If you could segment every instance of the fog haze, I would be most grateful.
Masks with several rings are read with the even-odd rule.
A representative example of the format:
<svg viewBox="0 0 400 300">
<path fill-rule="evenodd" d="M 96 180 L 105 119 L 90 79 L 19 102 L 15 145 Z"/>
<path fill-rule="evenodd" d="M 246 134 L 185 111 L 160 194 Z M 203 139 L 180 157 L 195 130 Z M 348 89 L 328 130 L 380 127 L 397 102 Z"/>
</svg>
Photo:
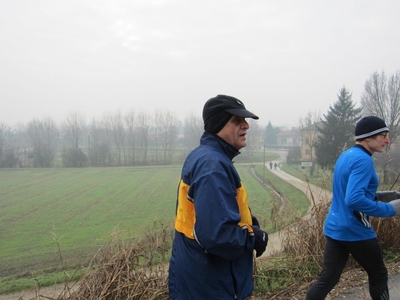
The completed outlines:
<svg viewBox="0 0 400 300">
<path fill-rule="evenodd" d="M 124 1 L 82 0 L 54 1 L 2 0 L 0 6 L 0 121 L 10 125 L 48 116 L 60 121 L 73 110 L 83 113 L 87 118 L 100 117 L 103 113 L 115 111 L 169 109 L 182 118 L 191 113 L 199 115 L 206 100 L 220 93 L 234 96 L 242 100 L 249 110 L 260 116 L 260 122 L 266 125 L 269 121 L 275 126 L 295 126 L 301 116 L 317 110 L 324 114 L 336 100 L 339 90 L 344 86 L 352 92 L 354 101 L 359 103 L 365 82 L 374 71 L 384 71 L 389 76 L 400 70 L 400 1 L 269 1 L 262 0 L 246 1 L 225 0 L 188 1 L 181 0 L 161 1 Z"/>
</svg>

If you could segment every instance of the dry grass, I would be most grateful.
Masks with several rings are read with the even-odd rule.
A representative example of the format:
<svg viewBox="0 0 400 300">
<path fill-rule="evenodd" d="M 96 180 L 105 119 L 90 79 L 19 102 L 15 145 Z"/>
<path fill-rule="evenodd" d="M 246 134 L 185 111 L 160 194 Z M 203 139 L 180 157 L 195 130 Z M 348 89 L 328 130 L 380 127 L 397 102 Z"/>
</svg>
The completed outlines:
<svg viewBox="0 0 400 300">
<path fill-rule="evenodd" d="M 68 299 L 105 299 L 166 299 L 167 290 L 166 281 L 166 270 L 165 266 L 154 266 L 145 268 L 140 263 L 141 258 L 140 250 L 134 245 L 122 244 L 109 247 L 108 251 L 103 253 L 102 257 L 99 262 L 99 267 L 93 272 L 83 278 L 80 282 L 80 288 Z"/>
<path fill-rule="evenodd" d="M 378 236 L 379 241 L 381 245 L 382 249 L 396 252 L 400 251 L 400 240 L 398 237 L 400 230 L 400 217 L 395 217 L 391 218 L 372 218 L 371 223 L 375 230 Z"/>
<path fill-rule="evenodd" d="M 167 272 L 168 268 L 166 262 L 168 258 L 171 245 L 171 237 L 166 226 L 160 226 L 155 223 L 153 227 L 139 240 L 134 242 L 111 242 L 102 248 L 93 260 L 89 268 L 89 272 L 77 282 L 78 287 L 73 293 L 65 293 L 57 299 L 80 300 L 143 299 L 147 300 L 158 299 L 168 299 L 167 282 Z"/>
</svg>

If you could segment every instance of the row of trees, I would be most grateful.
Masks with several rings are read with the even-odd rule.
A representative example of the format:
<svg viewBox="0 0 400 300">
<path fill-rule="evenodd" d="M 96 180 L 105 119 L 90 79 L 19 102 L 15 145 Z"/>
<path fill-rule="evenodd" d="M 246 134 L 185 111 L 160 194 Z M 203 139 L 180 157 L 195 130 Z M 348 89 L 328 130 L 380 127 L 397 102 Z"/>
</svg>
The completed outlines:
<svg viewBox="0 0 400 300">
<path fill-rule="evenodd" d="M 34 119 L 26 125 L 20 125 L 16 128 L 11 128 L 4 123 L 0 123 L 0 167 L 46 167 L 57 166 L 72 167 L 95 166 L 124 166 L 154 164 L 170 164 L 175 154 L 181 154 L 180 162 L 188 152 L 199 144 L 199 139 L 203 131 L 203 123 L 200 117 L 190 114 L 181 122 L 173 112 L 157 110 L 153 115 L 143 112 L 136 113 L 132 110 L 124 114 L 119 111 L 105 115 L 88 123 L 80 113 L 71 113 L 59 126 L 52 118 Z M 306 117 L 300 119 L 299 126 L 302 136 L 316 157 L 312 159 L 325 168 L 333 169 L 334 163 L 342 151 L 354 144 L 354 125 L 364 115 L 376 115 L 386 120 L 390 130 L 390 138 L 394 144 L 399 136 L 400 108 L 400 71 L 387 78 L 384 72 L 375 72 L 365 83 L 365 90 L 361 98 L 361 107 L 357 108 L 350 92 L 344 87 L 339 91 L 338 99 L 322 118 L 318 113 L 309 112 Z M 269 123 L 263 130 L 256 121 L 249 119 L 251 129 L 247 137 L 247 146 L 243 152 L 249 156 L 254 149 L 262 149 L 262 145 L 274 145 L 280 129 Z M 390 155 L 390 145 L 383 161 L 383 169 L 387 170 L 388 163 L 395 163 Z"/>
<path fill-rule="evenodd" d="M 172 111 L 156 111 L 153 116 L 147 113 L 131 111 L 123 115 L 120 110 L 113 113 L 105 114 L 101 119 L 94 119 L 88 124 L 82 114 L 75 112 L 69 114 L 59 126 L 52 118 L 34 119 L 26 125 L 19 125 L 15 128 L 11 128 L 4 123 L 0 123 L 0 167 L 46 167 L 61 166 L 65 167 L 104 166 L 126 166 L 156 164 L 170 164 L 176 155 L 181 156 L 175 159 L 181 161 L 189 151 L 199 145 L 199 141 L 203 131 L 203 122 L 200 117 L 190 114 L 181 122 Z M 248 151 L 255 147 L 260 147 L 260 142 L 258 138 L 261 130 L 255 121 L 248 136 Z"/>
<path fill-rule="evenodd" d="M 26 125 L 20 125 L 16 128 L 11 128 L 4 123 L 0 123 L 0 167 L 50 167 L 56 165 L 68 167 L 97 166 L 118 166 L 154 163 L 163 164 L 170 163 L 172 159 L 173 148 L 177 146 L 179 140 L 186 139 L 188 144 L 194 144 L 195 137 L 197 137 L 197 146 L 202 127 L 193 126 L 191 119 L 185 120 L 185 137 L 180 136 L 179 132 L 182 126 L 174 114 L 169 111 L 157 111 L 153 117 L 143 112 L 135 113 L 131 111 L 125 114 L 118 111 L 104 115 L 100 120 L 94 119 L 88 124 L 81 113 L 73 112 L 59 125 L 51 118 L 34 119 Z"/>
</svg>

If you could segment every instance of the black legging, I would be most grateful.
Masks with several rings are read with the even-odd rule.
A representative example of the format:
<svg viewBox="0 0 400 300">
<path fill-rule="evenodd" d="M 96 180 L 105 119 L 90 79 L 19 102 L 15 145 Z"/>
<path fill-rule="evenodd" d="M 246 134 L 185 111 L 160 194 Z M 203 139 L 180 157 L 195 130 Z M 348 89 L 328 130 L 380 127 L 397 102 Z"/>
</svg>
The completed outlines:
<svg viewBox="0 0 400 300">
<path fill-rule="evenodd" d="M 387 270 L 384 263 L 381 248 L 376 238 L 362 241 L 350 242 L 345 242 L 339 241 L 326 237 L 326 244 L 324 252 L 324 262 L 323 269 L 320 274 L 318 279 L 310 288 L 307 293 L 305 300 L 323 300 L 338 282 L 350 254 L 368 274 L 369 284 L 369 291 L 373 300 L 389 300 L 389 294 L 387 282 L 388 278 Z"/>
</svg>

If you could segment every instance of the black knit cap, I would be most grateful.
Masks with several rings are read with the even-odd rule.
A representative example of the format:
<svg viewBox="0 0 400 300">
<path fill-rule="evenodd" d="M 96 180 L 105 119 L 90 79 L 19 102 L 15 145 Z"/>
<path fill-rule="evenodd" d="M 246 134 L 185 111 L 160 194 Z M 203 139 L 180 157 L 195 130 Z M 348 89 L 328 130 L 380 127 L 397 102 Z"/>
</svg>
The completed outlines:
<svg viewBox="0 0 400 300">
<path fill-rule="evenodd" d="M 223 95 L 218 95 L 210 99 L 204 105 L 203 111 L 204 131 L 211 133 L 218 133 L 227 123 L 231 118 L 234 115 L 245 118 L 259 119 L 259 117 L 248 111 L 245 107 L 242 101 L 238 99 L 231 96 Z"/>
<path fill-rule="evenodd" d="M 363 139 L 376 135 L 383 132 L 388 132 L 389 130 L 385 122 L 381 118 L 374 116 L 366 116 L 357 122 L 355 129 L 355 138 L 356 140 Z"/>
</svg>

